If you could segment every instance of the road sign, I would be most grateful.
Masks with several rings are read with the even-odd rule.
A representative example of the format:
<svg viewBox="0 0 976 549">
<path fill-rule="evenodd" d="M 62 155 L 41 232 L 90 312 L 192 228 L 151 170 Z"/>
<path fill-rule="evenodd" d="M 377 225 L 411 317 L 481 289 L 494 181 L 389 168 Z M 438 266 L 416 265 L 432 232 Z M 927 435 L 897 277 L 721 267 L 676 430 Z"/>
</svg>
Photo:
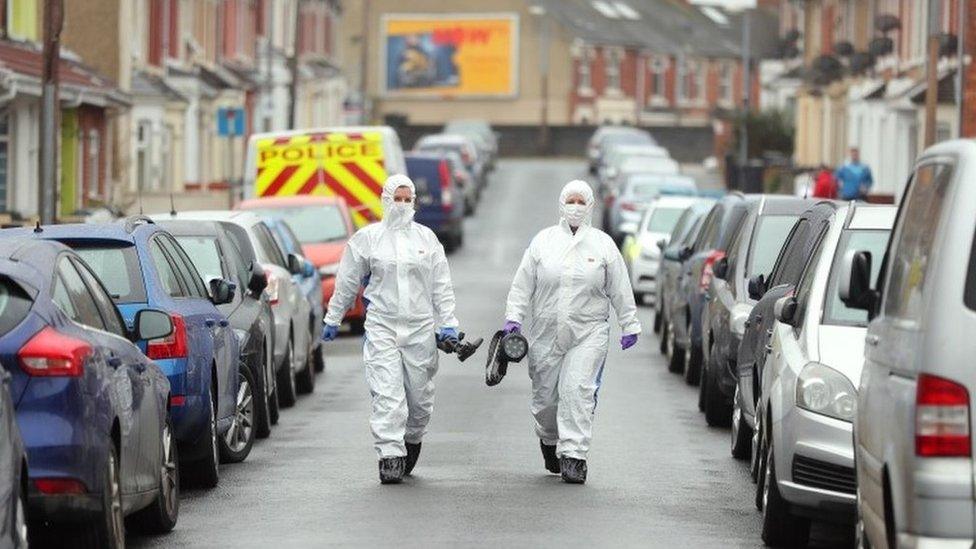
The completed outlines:
<svg viewBox="0 0 976 549">
<path fill-rule="evenodd" d="M 244 135 L 245 131 L 245 112 L 243 108 L 229 108 L 223 107 L 218 109 L 217 115 L 218 135 L 221 137 L 240 137 Z"/>
</svg>

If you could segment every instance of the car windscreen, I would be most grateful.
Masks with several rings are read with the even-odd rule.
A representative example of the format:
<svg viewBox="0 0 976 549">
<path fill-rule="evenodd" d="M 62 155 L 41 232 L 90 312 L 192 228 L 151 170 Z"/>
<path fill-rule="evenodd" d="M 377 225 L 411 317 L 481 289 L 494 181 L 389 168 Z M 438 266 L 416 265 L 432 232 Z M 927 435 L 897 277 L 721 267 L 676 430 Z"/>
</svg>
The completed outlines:
<svg viewBox="0 0 976 549">
<path fill-rule="evenodd" d="M 137 251 L 133 245 L 126 243 L 114 243 L 104 244 L 87 242 L 82 244 L 69 243 L 72 247 L 92 269 L 102 282 L 116 303 L 142 303 L 148 301 Z"/>
<path fill-rule="evenodd" d="M 679 207 L 656 207 L 649 218 L 645 232 L 654 233 L 663 233 L 670 234 L 686 209 Z"/>
<path fill-rule="evenodd" d="M 290 226 L 301 244 L 312 244 L 330 242 L 344 239 L 348 237 L 347 227 L 340 208 L 334 205 L 317 205 L 313 206 L 255 209 L 251 210 L 260 216 L 282 219 Z"/>
<path fill-rule="evenodd" d="M 28 313 L 32 304 L 31 298 L 21 287 L 8 277 L 0 276 L 0 335 L 4 335 L 18 325 L 24 320 Z"/>
<path fill-rule="evenodd" d="M 834 256 L 825 301 L 823 324 L 866 326 L 868 321 L 867 311 L 860 309 L 852 309 L 848 307 L 840 300 L 839 291 L 840 272 L 844 257 L 852 250 L 869 252 L 872 258 L 871 287 L 875 287 L 889 239 L 890 232 L 886 230 L 846 230 L 842 235 Z"/>
<path fill-rule="evenodd" d="M 220 252 L 217 243 L 217 238 L 213 236 L 176 236 L 176 239 L 190 258 L 200 275 L 202 280 L 208 283 L 213 278 L 228 278 L 223 271 L 220 259 Z"/>
<path fill-rule="evenodd" d="M 760 273 L 768 278 L 770 274 L 781 249 L 799 215 L 770 215 L 760 217 L 758 225 L 755 229 L 754 235 L 750 245 L 749 258 L 747 265 L 747 279 Z"/>
</svg>

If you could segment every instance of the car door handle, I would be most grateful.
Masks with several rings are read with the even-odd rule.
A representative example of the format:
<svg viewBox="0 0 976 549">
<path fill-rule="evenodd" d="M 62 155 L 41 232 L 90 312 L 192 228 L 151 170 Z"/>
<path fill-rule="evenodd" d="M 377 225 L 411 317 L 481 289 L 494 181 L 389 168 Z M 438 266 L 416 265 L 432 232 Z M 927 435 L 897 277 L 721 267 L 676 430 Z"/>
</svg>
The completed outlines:
<svg viewBox="0 0 976 549">
<path fill-rule="evenodd" d="M 206 320 L 205 321 L 205 326 L 209 328 L 211 328 L 215 326 L 216 325 L 216 321 L 212 319 L 208 319 Z"/>
<path fill-rule="evenodd" d="M 878 345 L 880 341 L 880 337 L 878 335 L 874 334 L 868 334 L 865 339 L 866 343 L 872 346 L 876 346 Z"/>
<path fill-rule="evenodd" d="M 225 319 L 221 319 L 218 323 L 220 327 L 227 327 L 229 324 L 229 322 Z"/>
<path fill-rule="evenodd" d="M 107 359 L 107 364 L 111 367 L 116 369 L 123 364 L 121 358 L 115 355 L 110 355 Z"/>
</svg>

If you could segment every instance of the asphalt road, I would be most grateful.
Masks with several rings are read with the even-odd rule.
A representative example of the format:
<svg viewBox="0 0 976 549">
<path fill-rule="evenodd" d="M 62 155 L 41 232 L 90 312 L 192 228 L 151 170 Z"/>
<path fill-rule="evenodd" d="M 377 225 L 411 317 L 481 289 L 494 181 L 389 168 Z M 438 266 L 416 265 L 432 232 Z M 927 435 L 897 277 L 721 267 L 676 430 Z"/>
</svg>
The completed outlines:
<svg viewBox="0 0 976 549">
<path fill-rule="evenodd" d="M 136 547 L 313 547 L 330 545 L 368 547 L 512 546 L 517 547 L 760 547 L 760 516 L 753 506 L 753 489 L 746 466 L 729 458 L 727 430 L 708 429 L 697 409 L 697 389 L 668 373 L 651 329 L 652 310 L 640 309 L 645 332 L 636 347 L 626 352 L 611 346 L 596 416 L 587 485 L 574 487 L 545 472 L 528 407 L 530 384 L 524 364 L 514 365 L 501 385 L 489 389 L 483 382 L 485 350 L 461 365 L 454 356 L 441 356 L 434 415 L 414 476 L 399 486 L 381 486 L 367 421 L 370 405 L 361 362 L 359 338 L 347 336 L 327 347 L 327 371 L 319 377 L 315 393 L 284 413 L 270 440 L 259 441 L 246 463 L 223 467 L 220 486 L 211 491 L 185 491 L 179 523 L 173 533 L 164 537 L 129 539 Z M 475 216 L 467 221 L 464 248 L 450 258 L 462 330 L 486 337 L 500 327 L 510 280 L 526 246 L 538 230 L 556 221 L 558 191 L 566 181 L 584 175 L 584 164 L 573 161 L 522 160 L 501 162 Z M 836 546 L 837 533 L 829 531 L 826 545 Z M 619 330 L 613 326 L 612 341 L 619 340 Z"/>
</svg>

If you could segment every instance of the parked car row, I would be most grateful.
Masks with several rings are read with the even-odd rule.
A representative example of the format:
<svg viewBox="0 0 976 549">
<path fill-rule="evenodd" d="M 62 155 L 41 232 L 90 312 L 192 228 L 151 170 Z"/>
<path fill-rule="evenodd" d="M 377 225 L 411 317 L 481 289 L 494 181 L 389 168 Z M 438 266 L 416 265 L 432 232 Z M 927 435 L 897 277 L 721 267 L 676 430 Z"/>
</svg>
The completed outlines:
<svg viewBox="0 0 976 549">
<path fill-rule="evenodd" d="M 406 154 L 407 173 L 415 183 L 417 192 L 417 206 L 416 221 L 432 229 L 449 253 L 459 248 L 463 243 L 463 218 L 475 212 L 482 192 L 488 182 L 488 177 L 496 164 L 498 153 L 498 135 L 486 122 L 478 120 L 455 120 L 447 123 L 441 133 L 423 136 L 416 143 L 413 152 Z"/>
<path fill-rule="evenodd" d="M 91 547 L 124 547 L 126 529 L 153 534 L 169 532 L 178 521 L 180 486 L 214 487 L 219 483 L 221 464 L 245 461 L 256 439 L 269 437 L 282 408 L 295 404 L 297 394 L 313 392 L 316 372 L 325 368 L 319 334 L 325 296 L 320 273 L 304 256 L 305 250 L 290 224 L 292 216 L 219 211 L 131 217 L 110 223 L 56 225 L 0 230 L 0 360 L 4 385 L 0 406 L 9 407 L 11 421 L 0 422 L 7 444 L 3 480 L 11 496 L 0 503 L 5 513 L 4 546 L 24 547 L 29 536 L 51 536 L 64 529 Z"/>
</svg>

